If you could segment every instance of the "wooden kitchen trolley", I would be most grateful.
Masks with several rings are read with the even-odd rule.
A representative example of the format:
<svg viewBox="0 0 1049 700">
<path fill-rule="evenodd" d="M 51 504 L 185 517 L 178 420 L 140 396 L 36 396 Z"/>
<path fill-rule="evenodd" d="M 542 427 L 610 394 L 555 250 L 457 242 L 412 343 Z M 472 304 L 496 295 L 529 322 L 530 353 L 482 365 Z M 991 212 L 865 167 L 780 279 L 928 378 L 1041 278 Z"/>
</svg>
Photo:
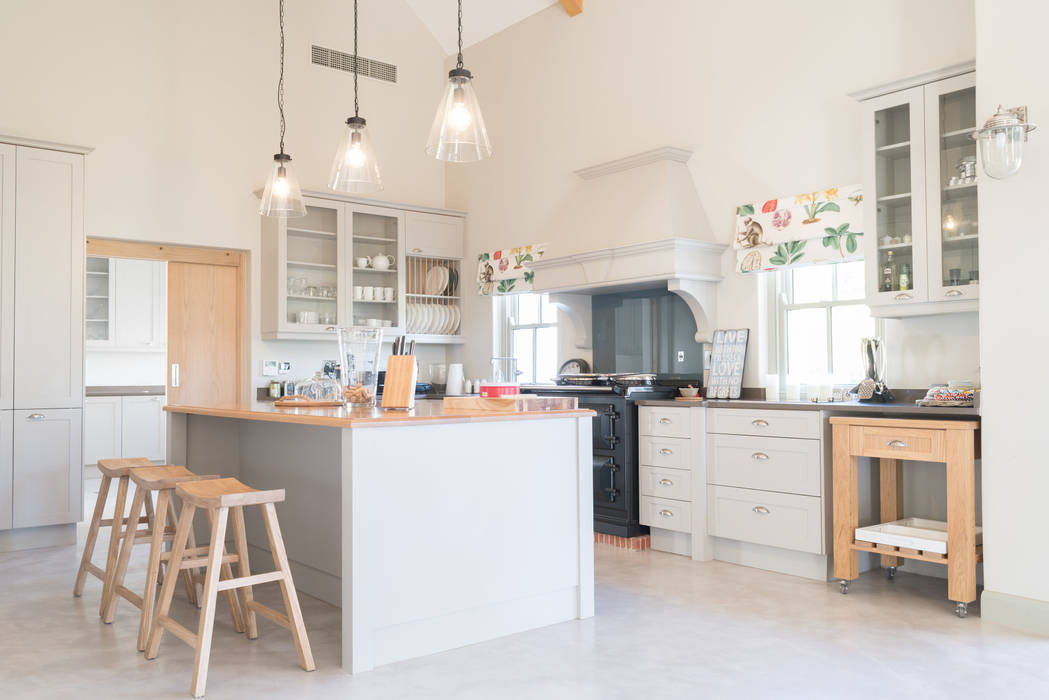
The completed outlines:
<svg viewBox="0 0 1049 700">
<path fill-rule="evenodd" d="M 890 578 L 905 558 L 946 564 L 948 568 L 948 598 L 956 603 L 956 614 L 966 616 L 968 603 L 976 601 L 976 564 L 983 559 L 982 544 L 976 544 L 975 503 L 975 460 L 977 456 L 979 422 L 970 420 L 870 418 L 854 416 L 830 417 L 833 434 L 833 527 L 834 575 L 839 579 L 842 593 L 847 593 L 849 582 L 859 577 L 859 551 L 881 554 L 883 566 L 889 567 Z M 947 492 L 947 554 L 898 546 L 857 541 L 855 536 L 859 521 L 858 496 L 858 457 L 879 458 L 880 518 L 883 524 L 903 518 L 903 460 L 945 463 Z"/>
</svg>

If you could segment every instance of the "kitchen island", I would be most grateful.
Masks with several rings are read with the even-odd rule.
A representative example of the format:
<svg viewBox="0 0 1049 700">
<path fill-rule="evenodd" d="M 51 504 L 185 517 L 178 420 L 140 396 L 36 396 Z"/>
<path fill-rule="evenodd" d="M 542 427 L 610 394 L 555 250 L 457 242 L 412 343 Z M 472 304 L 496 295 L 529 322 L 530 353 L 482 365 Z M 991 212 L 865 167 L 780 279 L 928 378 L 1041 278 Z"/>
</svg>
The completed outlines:
<svg viewBox="0 0 1049 700">
<path fill-rule="evenodd" d="M 279 408 L 263 403 L 234 406 L 168 405 L 168 461 L 199 473 L 232 476 L 257 489 L 286 489 L 286 501 L 277 507 L 297 589 L 342 608 L 342 668 L 351 673 L 563 621 L 593 616 L 593 575 L 591 414 L 588 410 L 513 412 L 445 411 L 438 401 L 420 401 L 412 411 L 332 408 Z M 265 529 L 248 515 L 247 532 L 255 569 L 270 560 Z"/>
</svg>

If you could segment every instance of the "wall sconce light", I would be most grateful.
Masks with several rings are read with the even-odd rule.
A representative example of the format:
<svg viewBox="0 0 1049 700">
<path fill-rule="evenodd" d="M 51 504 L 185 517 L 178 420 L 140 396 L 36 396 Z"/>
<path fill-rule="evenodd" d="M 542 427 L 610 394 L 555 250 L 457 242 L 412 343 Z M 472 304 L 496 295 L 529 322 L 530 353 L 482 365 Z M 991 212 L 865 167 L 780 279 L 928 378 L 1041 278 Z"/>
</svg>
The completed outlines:
<svg viewBox="0 0 1049 700">
<path fill-rule="evenodd" d="M 979 145 L 980 156 L 984 169 L 988 176 L 997 179 L 1004 179 L 1016 173 L 1022 164 L 1024 144 L 1027 140 L 1027 133 L 1035 129 L 1036 125 L 1027 122 L 1027 106 L 1004 109 L 999 105 L 997 112 L 972 134 Z"/>
</svg>

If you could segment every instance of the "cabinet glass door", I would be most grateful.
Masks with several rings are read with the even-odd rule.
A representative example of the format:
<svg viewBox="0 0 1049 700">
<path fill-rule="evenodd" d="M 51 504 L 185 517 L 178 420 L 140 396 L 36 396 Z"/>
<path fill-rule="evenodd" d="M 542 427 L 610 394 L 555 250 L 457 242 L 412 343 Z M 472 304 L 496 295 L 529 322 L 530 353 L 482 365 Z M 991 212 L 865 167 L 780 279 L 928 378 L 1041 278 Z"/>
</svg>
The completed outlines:
<svg viewBox="0 0 1049 700">
<path fill-rule="evenodd" d="M 931 300 L 973 298 L 977 296 L 979 288 L 976 143 L 971 137 L 976 127 L 975 94 L 975 77 L 968 74 L 926 86 L 928 194 L 928 226 L 930 242 L 929 268 Z"/>
<path fill-rule="evenodd" d="M 383 333 L 386 338 L 401 327 L 403 301 L 400 296 L 403 285 L 403 212 L 370 206 L 350 205 L 348 209 L 352 242 L 350 254 L 352 258 L 352 321 L 354 326 L 381 327 L 389 329 Z"/>
<path fill-rule="evenodd" d="M 88 346 L 109 345 L 113 343 L 112 317 L 111 313 L 113 305 L 113 281 L 111 259 L 103 257 L 87 257 L 86 262 L 85 337 Z"/>
<path fill-rule="evenodd" d="M 926 297 L 926 245 L 922 234 L 925 213 L 924 162 L 924 102 L 922 88 L 918 87 L 871 100 L 866 104 L 869 111 L 865 127 L 866 139 L 865 198 L 866 214 L 865 257 L 874 264 L 868 263 L 868 297 L 872 304 L 892 304 L 924 301 Z"/>
<path fill-rule="evenodd" d="M 344 293 L 340 271 L 340 247 L 339 234 L 342 210 L 339 204 L 321 202 L 307 199 L 307 216 L 286 221 L 286 271 L 285 310 L 287 327 L 292 330 L 324 332 L 326 328 L 339 323 L 340 296 Z"/>
</svg>

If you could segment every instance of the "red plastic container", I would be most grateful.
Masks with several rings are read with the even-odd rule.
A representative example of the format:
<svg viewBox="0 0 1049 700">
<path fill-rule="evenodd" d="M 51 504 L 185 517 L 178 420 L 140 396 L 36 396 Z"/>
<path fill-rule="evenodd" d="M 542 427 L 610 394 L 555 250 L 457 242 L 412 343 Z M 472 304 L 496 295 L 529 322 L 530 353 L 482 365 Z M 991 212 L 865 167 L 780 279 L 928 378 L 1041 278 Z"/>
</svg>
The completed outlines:
<svg viewBox="0 0 1049 700">
<path fill-rule="evenodd" d="M 480 396 L 489 398 L 520 394 L 520 387 L 516 384 L 500 384 L 482 383 L 479 393 Z"/>
</svg>

